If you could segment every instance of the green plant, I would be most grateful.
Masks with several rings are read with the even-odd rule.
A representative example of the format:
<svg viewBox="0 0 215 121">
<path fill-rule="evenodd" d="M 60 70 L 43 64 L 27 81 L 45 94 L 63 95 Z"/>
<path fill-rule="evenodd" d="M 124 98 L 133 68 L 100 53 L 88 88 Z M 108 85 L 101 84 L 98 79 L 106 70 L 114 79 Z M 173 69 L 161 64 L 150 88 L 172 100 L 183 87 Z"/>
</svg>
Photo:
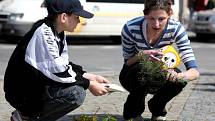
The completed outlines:
<svg viewBox="0 0 215 121">
<path fill-rule="evenodd" d="M 87 116 L 89 115 L 82 115 L 78 118 L 74 120 L 77 121 L 98 121 L 98 119 L 97 115 Z M 101 120 L 104 121 L 117 121 L 117 119 L 111 115 L 108 114 L 104 116 L 104 118 L 103 116 Z"/>
<path fill-rule="evenodd" d="M 100 106 L 92 116 L 86 115 L 81 115 L 79 118 L 75 119 L 72 120 L 76 121 L 98 121 L 98 118 L 96 114 L 98 114 L 96 113 L 100 110 Z M 106 114 L 103 118 L 102 116 L 102 121 L 117 121 L 117 119 L 111 115 L 110 114 Z"/>
<path fill-rule="evenodd" d="M 142 84 L 145 86 L 148 93 L 153 94 L 163 86 L 164 84 L 169 83 L 179 83 L 183 86 L 185 86 L 187 83 L 187 81 L 182 79 L 178 79 L 174 82 L 171 82 L 166 80 L 166 75 L 167 77 L 168 72 L 166 68 L 164 68 L 164 63 L 161 61 L 154 61 L 150 60 L 148 56 L 146 55 L 144 55 L 139 58 L 139 63 L 140 71 L 138 77 L 140 78 L 137 80 L 141 81 L 141 85 Z"/>
<path fill-rule="evenodd" d="M 97 116 L 96 115 L 90 116 L 84 115 L 82 115 L 77 119 L 74 121 L 97 121 Z"/>
<path fill-rule="evenodd" d="M 116 121 L 118 120 L 114 117 L 108 114 L 106 115 L 104 116 L 106 117 L 103 117 L 102 121 Z"/>
</svg>

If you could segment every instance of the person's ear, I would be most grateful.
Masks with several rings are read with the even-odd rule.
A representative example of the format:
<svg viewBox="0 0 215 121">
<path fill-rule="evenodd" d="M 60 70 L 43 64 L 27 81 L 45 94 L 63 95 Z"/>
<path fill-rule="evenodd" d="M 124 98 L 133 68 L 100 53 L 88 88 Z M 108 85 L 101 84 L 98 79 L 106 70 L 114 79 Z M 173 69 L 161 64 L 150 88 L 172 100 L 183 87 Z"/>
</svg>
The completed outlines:
<svg viewBox="0 0 215 121">
<path fill-rule="evenodd" d="M 63 24 L 64 23 L 67 21 L 67 14 L 66 13 L 62 13 L 61 15 L 60 13 L 60 20 Z"/>
</svg>

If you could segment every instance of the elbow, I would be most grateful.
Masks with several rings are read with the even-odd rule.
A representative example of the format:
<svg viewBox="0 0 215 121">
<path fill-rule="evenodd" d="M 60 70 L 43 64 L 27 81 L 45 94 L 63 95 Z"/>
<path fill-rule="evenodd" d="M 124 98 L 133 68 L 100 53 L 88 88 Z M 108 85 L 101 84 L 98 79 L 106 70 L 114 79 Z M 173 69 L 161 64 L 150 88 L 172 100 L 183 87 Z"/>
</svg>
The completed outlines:
<svg viewBox="0 0 215 121">
<path fill-rule="evenodd" d="M 193 79 L 190 80 L 197 80 L 200 76 L 200 72 L 196 69 L 192 69 L 193 75 Z"/>
<path fill-rule="evenodd" d="M 196 71 L 196 78 L 197 80 L 200 76 L 200 75 L 199 71 Z"/>
</svg>

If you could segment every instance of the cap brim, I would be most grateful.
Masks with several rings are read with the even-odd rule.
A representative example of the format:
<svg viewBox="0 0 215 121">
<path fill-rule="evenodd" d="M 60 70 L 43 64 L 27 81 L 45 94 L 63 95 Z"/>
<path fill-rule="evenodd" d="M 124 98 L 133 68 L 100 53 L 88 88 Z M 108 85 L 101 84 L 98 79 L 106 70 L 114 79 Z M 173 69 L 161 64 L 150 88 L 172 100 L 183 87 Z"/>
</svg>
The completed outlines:
<svg viewBox="0 0 215 121">
<path fill-rule="evenodd" d="M 95 15 L 89 12 L 84 10 L 79 10 L 81 11 L 74 12 L 72 12 L 76 15 L 80 16 L 84 18 L 91 18 Z"/>
</svg>

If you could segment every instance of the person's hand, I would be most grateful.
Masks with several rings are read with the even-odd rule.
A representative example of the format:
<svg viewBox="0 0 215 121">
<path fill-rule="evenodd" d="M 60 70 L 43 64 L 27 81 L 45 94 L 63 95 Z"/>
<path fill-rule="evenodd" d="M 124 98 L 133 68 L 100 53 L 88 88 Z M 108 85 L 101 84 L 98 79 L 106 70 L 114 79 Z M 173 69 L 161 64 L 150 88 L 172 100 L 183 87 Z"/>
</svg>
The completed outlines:
<svg viewBox="0 0 215 121">
<path fill-rule="evenodd" d="M 138 53 L 138 58 L 142 58 L 140 57 L 146 55 L 148 56 L 150 60 L 157 61 L 161 61 L 161 59 L 163 55 L 161 51 L 157 49 L 158 50 L 143 50 Z"/>
<path fill-rule="evenodd" d="M 177 82 L 178 80 L 178 73 L 173 69 L 168 69 L 167 72 L 166 80 L 173 82 Z"/>
<path fill-rule="evenodd" d="M 110 83 L 110 81 L 104 77 L 99 75 L 89 73 L 85 73 L 84 72 L 83 77 L 91 81 L 97 81 L 99 83 Z"/>
<path fill-rule="evenodd" d="M 94 80 L 100 83 L 110 83 L 110 81 L 104 77 L 99 75 L 95 75 L 94 78 Z"/>
<path fill-rule="evenodd" d="M 110 83 L 110 81 L 104 77 L 99 75 L 88 73 L 84 73 L 83 76 L 85 78 L 89 80 L 90 80 L 90 84 L 88 89 L 89 89 L 91 93 L 95 96 L 100 96 L 105 94 L 109 92 L 108 91 L 104 84 L 106 83 Z"/>
<path fill-rule="evenodd" d="M 90 81 L 90 84 L 88 89 L 89 89 L 91 93 L 95 96 L 101 96 L 107 94 L 108 92 L 107 88 L 104 86 L 105 85 L 96 81 Z"/>
</svg>

